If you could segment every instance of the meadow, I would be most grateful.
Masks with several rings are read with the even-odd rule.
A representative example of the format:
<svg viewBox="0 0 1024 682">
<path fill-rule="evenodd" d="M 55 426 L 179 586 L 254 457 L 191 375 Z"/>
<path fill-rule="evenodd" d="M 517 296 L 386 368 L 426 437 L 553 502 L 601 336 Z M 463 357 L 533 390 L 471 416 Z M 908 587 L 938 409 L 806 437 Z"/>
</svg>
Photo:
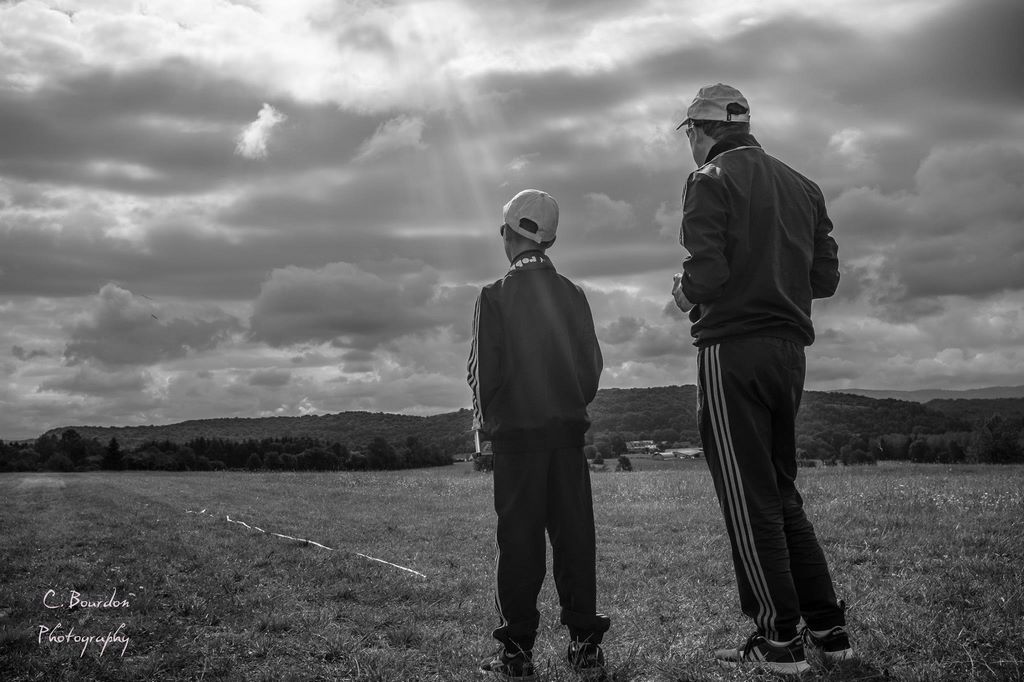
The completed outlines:
<svg viewBox="0 0 1024 682">
<path fill-rule="evenodd" d="M 1 680 L 475 680 L 478 662 L 493 652 L 493 516 L 490 476 L 460 465 L 399 472 L 273 473 L 21 473 L 0 475 L 0 674 Z M 817 665 L 808 680 L 1021 680 L 1024 672 L 1024 467 L 885 465 L 801 470 L 801 492 L 831 564 L 838 591 L 850 607 L 847 616 L 860 661 L 830 669 Z M 723 671 L 710 658 L 712 648 L 741 642 L 751 627 L 739 612 L 726 537 L 703 461 L 635 461 L 636 472 L 593 474 L 598 540 L 599 605 L 614 621 L 605 646 L 613 680 L 759 680 L 755 671 Z M 566 635 L 558 624 L 557 598 L 549 575 L 541 595 L 542 625 L 535 654 L 544 680 L 574 680 L 563 661 Z"/>
</svg>

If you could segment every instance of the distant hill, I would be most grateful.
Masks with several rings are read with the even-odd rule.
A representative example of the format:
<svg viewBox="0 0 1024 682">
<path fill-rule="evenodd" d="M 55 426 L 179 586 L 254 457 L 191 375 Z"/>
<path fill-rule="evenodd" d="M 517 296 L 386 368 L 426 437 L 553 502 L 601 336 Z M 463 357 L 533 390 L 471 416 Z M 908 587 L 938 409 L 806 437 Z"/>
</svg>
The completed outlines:
<svg viewBox="0 0 1024 682">
<path fill-rule="evenodd" d="M 906 434 L 913 433 L 936 434 L 969 431 L 972 426 L 971 421 L 955 413 L 945 412 L 932 408 L 930 404 L 889 398 L 879 399 L 846 393 L 806 391 L 797 420 L 797 434 L 832 433 L 842 433 L 859 434 L 869 438 L 890 434 Z"/>
<path fill-rule="evenodd" d="M 376 412 L 344 412 L 318 416 L 203 419 L 164 425 L 120 427 L 80 426 L 56 428 L 45 434 L 59 437 L 69 427 L 83 436 L 104 443 L 115 437 L 123 447 L 132 448 L 146 441 L 170 441 L 182 444 L 198 438 L 231 440 L 235 441 L 292 438 L 315 438 L 327 442 L 339 442 L 359 451 L 379 435 L 397 446 L 413 435 L 425 444 L 435 444 L 454 454 L 472 452 L 471 411 L 464 409 L 431 416 L 413 416 Z M 1015 415 L 1024 407 L 1024 400 L 946 400 L 927 403 L 889 398 L 880 399 L 851 393 L 806 391 L 798 419 L 798 433 L 809 434 L 828 432 L 858 434 L 871 437 L 895 433 L 941 433 L 971 430 L 972 422 L 996 413 Z M 636 437 L 651 438 L 656 431 L 670 429 L 677 432 L 682 442 L 699 443 L 696 415 L 696 387 L 692 385 L 626 389 L 601 389 L 590 409 L 593 434 L 632 433 Z"/>
<path fill-rule="evenodd" d="M 798 434 L 812 434 L 824 432 L 840 432 L 874 437 L 895 433 L 941 433 L 970 430 L 971 423 L 952 410 L 940 411 L 922 403 L 892 399 L 878 399 L 848 393 L 805 391 L 797 421 Z M 697 391 L 694 385 L 625 389 L 602 389 L 590 409 L 594 432 L 627 432 L 651 434 L 653 430 L 669 428 L 678 431 L 683 441 L 699 443 L 696 409 Z"/>
<path fill-rule="evenodd" d="M 52 429 L 43 435 L 58 436 L 70 427 L 84 438 L 94 438 L 103 443 L 115 437 L 123 447 L 133 448 L 146 441 L 169 441 L 183 443 L 199 438 L 232 440 L 236 441 L 291 438 L 314 438 L 329 442 L 345 443 L 354 449 L 360 449 L 379 435 L 394 443 L 402 443 L 411 435 L 426 443 L 435 443 L 457 451 L 470 450 L 472 417 L 468 408 L 463 410 L 426 417 L 377 412 L 343 412 L 334 414 L 293 417 L 230 418 L 194 420 L 164 425 L 116 427 L 77 426 Z"/>
<path fill-rule="evenodd" d="M 877 399 L 892 399 L 923 403 L 927 403 L 934 400 L 959 400 L 996 399 L 1007 399 L 1024 398 L 1024 386 L 1015 386 L 1011 387 L 991 387 L 978 389 L 952 390 L 943 389 L 902 391 L 898 390 L 844 389 L 829 392 L 834 393 L 842 393 L 867 397 Z"/>
<path fill-rule="evenodd" d="M 1019 417 L 1024 416 L 1024 398 L 1004 398 L 1002 399 L 934 399 L 925 404 L 927 408 L 973 421 L 996 415 L 1004 417 Z"/>
<path fill-rule="evenodd" d="M 94 438 L 104 443 L 115 437 L 122 446 L 131 448 L 147 441 L 170 441 L 182 443 L 201 437 L 234 440 L 305 437 L 344 443 L 357 450 L 379 435 L 394 443 L 401 443 L 409 436 L 416 436 L 424 443 L 436 443 L 458 452 L 472 451 L 472 414 L 467 408 L 459 411 L 423 417 L 387 413 L 353 412 L 295 417 L 233 418 L 193 420 L 173 424 L 123 427 L 71 426 L 52 429 L 43 435 L 58 436 L 70 427 L 84 438 Z M 601 389 L 589 410 L 595 432 L 641 431 L 671 428 L 697 439 L 695 412 L 696 386 L 689 385 L 631 389 Z"/>
<path fill-rule="evenodd" d="M 612 388 L 599 390 L 597 396 L 588 411 L 592 421 L 592 432 L 597 433 L 631 432 L 636 434 L 647 433 L 662 429 L 672 429 L 678 432 L 684 441 L 699 442 L 699 437 L 696 416 L 696 402 L 697 390 L 695 385 L 678 385 L 672 386 L 624 389 Z"/>
</svg>

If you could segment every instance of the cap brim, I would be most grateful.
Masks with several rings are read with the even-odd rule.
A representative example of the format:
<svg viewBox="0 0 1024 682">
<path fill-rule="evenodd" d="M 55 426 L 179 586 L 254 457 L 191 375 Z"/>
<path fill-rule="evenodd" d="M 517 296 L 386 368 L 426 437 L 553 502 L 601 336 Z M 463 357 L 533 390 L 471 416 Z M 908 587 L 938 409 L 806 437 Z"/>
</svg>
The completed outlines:
<svg viewBox="0 0 1024 682">
<path fill-rule="evenodd" d="M 677 131 L 682 128 L 689 123 L 691 119 L 688 116 L 683 122 L 679 124 L 676 129 Z"/>
</svg>

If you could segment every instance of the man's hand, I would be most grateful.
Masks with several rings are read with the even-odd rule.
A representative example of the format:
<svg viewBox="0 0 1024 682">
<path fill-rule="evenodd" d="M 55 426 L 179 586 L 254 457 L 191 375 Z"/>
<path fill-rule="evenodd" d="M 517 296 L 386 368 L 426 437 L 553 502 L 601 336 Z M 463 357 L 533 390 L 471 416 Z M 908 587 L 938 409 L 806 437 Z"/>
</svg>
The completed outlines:
<svg viewBox="0 0 1024 682">
<path fill-rule="evenodd" d="M 677 307 L 683 312 L 687 314 L 692 307 L 692 305 L 686 298 L 682 289 L 682 283 L 683 273 L 675 273 L 673 276 L 673 283 L 672 294 Z"/>
</svg>

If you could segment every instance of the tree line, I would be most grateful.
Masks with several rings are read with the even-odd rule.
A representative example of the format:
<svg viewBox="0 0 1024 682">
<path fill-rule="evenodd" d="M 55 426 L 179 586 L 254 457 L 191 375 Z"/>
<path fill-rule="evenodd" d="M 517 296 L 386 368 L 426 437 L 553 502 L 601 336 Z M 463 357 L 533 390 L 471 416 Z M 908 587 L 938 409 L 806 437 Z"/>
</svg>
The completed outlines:
<svg viewBox="0 0 1024 682">
<path fill-rule="evenodd" d="M 1024 416 L 1005 416 L 997 414 L 978 419 L 969 429 L 939 433 L 928 433 L 924 428 L 915 428 L 909 433 L 889 433 L 873 437 L 852 433 L 844 429 L 797 435 L 797 457 L 806 461 L 820 461 L 825 464 L 873 464 L 882 460 L 924 463 L 1024 464 Z"/>
<path fill-rule="evenodd" d="M 797 422 L 797 455 L 804 463 L 843 464 L 870 464 L 883 460 L 928 463 L 1024 463 L 1024 399 L 936 400 L 924 403 L 829 392 L 805 391 Z M 593 427 L 587 439 L 599 455 L 607 459 L 624 453 L 626 440 L 653 440 L 662 451 L 671 447 L 700 447 L 696 409 L 679 409 L 697 405 L 695 385 L 637 389 L 610 389 L 600 391 L 591 409 Z"/>
<path fill-rule="evenodd" d="M 919 463 L 1024 464 L 1024 416 L 990 415 L 956 430 L 934 433 L 919 425 L 911 428 L 909 433 L 877 433 L 854 432 L 847 425 L 839 424 L 812 432 L 804 425 L 797 430 L 797 460 L 804 464 L 843 465 L 875 464 L 879 461 L 899 461 Z M 686 439 L 675 429 L 662 429 L 651 432 L 596 433 L 584 449 L 588 459 L 607 459 L 621 456 L 627 452 L 627 442 L 635 440 L 653 440 L 660 451 L 681 447 L 700 447 L 699 437 Z"/>
<path fill-rule="evenodd" d="M 114 436 L 104 444 L 97 439 L 83 437 L 75 429 L 66 429 L 59 434 L 49 433 L 27 443 L 0 443 L 0 471 L 87 471 L 110 470 L 209 471 L 236 469 L 282 471 L 355 471 L 403 469 L 453 464 L 452 455 L 434 443 L 422 443 L 417 436 L 408 436 L 396 446 L 382 437 L 374 437 L 360 450 L 351 449 L 345 444 L 306 437 L 290 437 L 237 440 L 198 437 L 181 444 L 168 440 L 145 442 L 130 448 L 123 447 Z"/>
<path fill-rule="evenodd" d="M 79 427 L 51 430 L 33 442 L 0 444 L 0 470 L 64 470 L 112 468 L 117 460 L 122 468 L 196 470 L 216 469 L 345 470 L 404 468 L 447 463 L 474 450 L 469 410 L 425 417 L 351 412 L 313 417 L 198 420 L 157 427 Z M 805 462 L 868 464 L 882 460 L 952 463 L 1024 463 L 1024 399 L 930 401 L 926 404 L 890 399 L 878 399 L 849 394 L 806 391 L 797 421 L 798 455 Z M 696 414 L 696 386 L 690 385 L 634 389 L 601 389 L 589 410 L 593 424 L 587 434 L 588 456 L 610 459 L 624 455 L 628 440 L 653 440 L 660 448 L 700 446 Z M 360 449 L 350 448 L 346 443 L 363 443 Z"/>
</svg>

